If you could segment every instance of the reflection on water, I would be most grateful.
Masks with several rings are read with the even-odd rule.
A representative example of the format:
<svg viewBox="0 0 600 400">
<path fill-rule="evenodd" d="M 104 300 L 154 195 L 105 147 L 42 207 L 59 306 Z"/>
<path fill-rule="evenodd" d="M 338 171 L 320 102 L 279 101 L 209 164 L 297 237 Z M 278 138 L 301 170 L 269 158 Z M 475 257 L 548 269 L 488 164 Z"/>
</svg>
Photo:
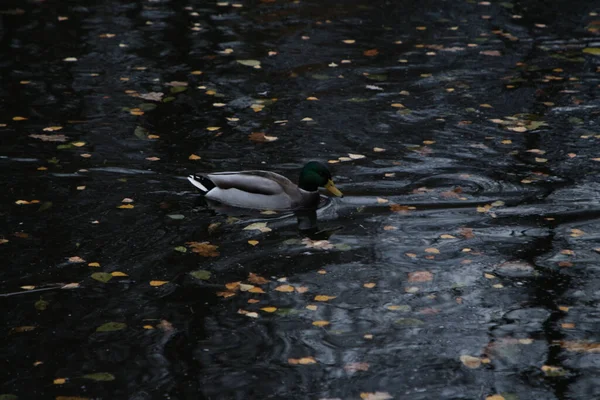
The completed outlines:
<svg viewBox="0 0 600 400">
<path fill-rule="evenodd" d="M 5 323 L 0 398 L 347 399 L 599 399 L 598 338 L 598 155 L 598 10 L 591 2 L 395 2 L 354 0 L 336 4 L 321 1 L 183 2 L 166 1 L 109 2 L 9 1 L 0 4 L 0 172 L 4 185 L 0 205 L 1 293 L 32 292 L 0 298 Z M 267 169 L 292 177 L 307 160 L 327 162 L 345 197 L 332 199 L 314 212 L 268 214 L 221 210 L 206 204 L 184 178 L 195 171 Z M 79 288 L 34 291 L 67 283 L 79 283 Z"/>
</svg>

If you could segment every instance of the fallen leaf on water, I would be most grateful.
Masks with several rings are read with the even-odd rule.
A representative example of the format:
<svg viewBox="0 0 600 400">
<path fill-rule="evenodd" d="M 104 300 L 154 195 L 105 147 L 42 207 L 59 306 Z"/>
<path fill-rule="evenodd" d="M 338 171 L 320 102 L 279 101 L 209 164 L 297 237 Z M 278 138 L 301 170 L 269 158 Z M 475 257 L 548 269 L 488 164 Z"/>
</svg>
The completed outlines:
<svg viewBox="0 0 600 400">
<path fill-rule="evenodd" d="M 85 261 L 85 260 L 78 256 L 68 257 L 68 261 L 72 263 L 84 263 Z"/>
<path fill-rule="evenodd" d="M 236 60 L 237 62 L 238 63 L 242 65 L 251 67 L 256 68 L 260 68 L 261 64 L 260 61 L 256 60 Z"/>
<path fill-rule="evenodd" d="M 347 44 L 354 44 L 356 41 L 352 39 L 346 39 L 341 41 L 344 43 Z"/>
<path fill-rule="evenodd" d="M 92 380 L 97 381 L 111 381 L 115 380 L 115 376 L 107 372 L 96 372 L 98 373 L 87 374 L 83 376 L 83 378 Z"/>
<path fill-rule="evenodd" d="M 460 360 L 467 368 L 474 369 L 479 368 L 481 365 L 481 359 L 477 357 L 475 357 L 468 355 L 462 355 L 460 356 Z"/>
<path fill-rule="evenodd" d="M 153 156 L 151 157 L 147 157 L 146 160 L 151 161 L 159 161 L 160 159 L 159 157 Z"/>
<path fill-rule="evenodd" d="M 188 158 L 190 160 L 197 160 L 201 159 L 201 157 L 195 154 L 191 154 Z"/>
<path fill-rule="evenodd" d="M 50 135 L 44 134 L 30 134 L 29 137 L 39 139 L 43 141 L 50 142 L 65 142 L 68 138 L 63 134 Z"/>
<path fill-rule="evenodd" d="M 316 311 L 318 308 L 318 306 L 314 305 L 308 305 L 307 304 L 306 309 L 313 311 Z"/>
<path fill-rule="evenodd" d="M 281 292 L 294 292 L 295 290 L 295 288 L 293 286 L 289 285 L 282 285 L 277 287 L 276 286 L 275 290 Z"/>
<path fill-rule="evenodd" d="M 576 327 L 575 323 L 562 323 L 561 326 L 564 329 L 574 329 Z"/>
<path fill-rule="evenodd" d="M 98 281 L 103 283 L 107 283 L 109 281 L 113 278 L 113 275 L 109 273 L 105 272 L 96 272 L 91 275 L 91 278 Z"/>
<path fill-rule="evenodd" d="M 274 136 L 269 136 L 262 132 L 253 132 L 248 136 L 251 141 L 258 142 L 270 142 L 274 141 L 278 139 L 278 137 Z"/>
<path fill-rule="evenodd" d="M 97 262 L 91 262 L 87 264 L 89 265 L 87 266 L 92 267 L 100 267 L 100 264 Z"/>
<path fill-rule="evenodd" d="M 235 292 L 227 291 L 220 291 L 222 292 L 218 292 L 215 294 L 219 297 L 227 298 L 230 297 L 235 296 Z"/>
<path fill-rule="evenodd" d="M 128 326 L 124 323 L 116 322 L 108 322 L 96 328 L 96 332 L 109 332 L 122 330 L 126 328 Z"/>
<path fill-rule="evenodd" d="M 314 299 L 315 301 L 326 302 L 330 300 L 335 299 L 337 296 L 318 295 L 316 295 Z"/>
<path fill-rule="evenodd" d="M 67 378 L 66 380 L 66 378 L 57 378 L 53 380 L 53 383 L 56 385 L 61 385 L 65 383 L 66 383 Z"/>
<path fill-rule="evenodd" d="M 375 152 L 382 152 L 386 151 L 386 149 L 378 147 L 374 147 L 373 150 Z"/>
<path fill-rule="evenodd" d="M 441 252 L 438 249 L 434 248 L 427 248 L 424 251 L 427 253 L 434 254 L 438 254 Z"/>
<path fill-rule="evenodd" d="M 412 272 L 408 273 L 408 282 L 427 282 L 432 280 L 433 279 L 433 275 L 431 272 L 427 271 L 414 271 L 416 272 Z"/>
<path fill-rule="evenodd" d="M 76 282 L 75 283 L 71 283 L 63 285 L 61 288 L 62 289 L 67 289 L 65 290 L 79 288 L 80 286 L 80 284 Z"/>
<path fill-rule="evenodd" d="M 444 234 L 440 235 L 440 238 L 443 239 L 456 239 L 456 237 L 452 235 L 448 234 Z"/>
<path fill-rule="evenodd" d="M 368 392 L 361 392 L 360 395 L 361 399 L 366 400 L 386 400 L 393 399 L 393 398 L 389 393 L 385 392 L 376 392 L 372 393 Z"/>
<path fill-rule="evenodd" d="M 149 282 L 150 286 L 157 287 L 164 285 L 168 283 L 168 281 L 154 280 L 153 280 Z"/>
<path fill-rule="evenodd" d="M 193 252 L 205 257 L 216 257 L 221 254 L 217 251 L 218 246 L 212 245 L 208 242 L 185 242 L 191 248 Z"/>
<path fill-rule="evenodd" d="M 500 51 L 496 50 L 483 50 L 485 51 L 480 51 L 480 54 L 490 56 L 501 56 L 502 54 Z"/>
<path fill-rule="evenodd" d="M 349 363 L 345 365 L 344 366 L 344 370 L 348 371 L 346 372 L 366 371 L 369 369 L 369 363 L 363 362 L 355 362 L 353 363 Z"/>
<path fill-rule="evenodd" d="M 216 131 L 220 129 L 221 129 L 221 127 L 213 126 L 209 126 L 211 127 L 207 127 L 206 130 L 211 131 Z"/>
<path fill-rule="evenodd" d="M 585 232 L 579 229 L 571 229 L 571 237 L 579 237 L 585 235 Z"/>
<path fill-rule="evenodd" d="M 487 396 L 485 400 L 507 400 L 504 397 L 498 394 L 494 394 L 496 395 Z"/>
<path fill-rule="evenodd" d="M 251 272 L 250 272 L 248 277 L 248 281 L 254 284 L 260 285 L 268 283 L 270 281 L 258 275 Z"/>
<path fill-rule="evenodd" d="M 123 209 L 133 209 L 135 206 L 132 204 L 123 204 L 121 205 L 120 205 L 116 208 Z"/>
<path fill-rule="evenodd" d="M 149 93 L 143 94 L 139 94 L 135 97 L 143 98 L 141 99 L 152 101 L 161 101 L 164 95 L 164 93 L 160 92 L 151 92 Z"/>
<path fill-rule="evenodd" d="M 306 100 L 311 101 L 316 101 L 320 100 L 316 97 L 312 96 L 311 97 L 307 97 Z"/>
<path fill-rule="evenodd" d="M 165 83 L 166 86 L 177 87 L 188 86 L 188 82 L 182 81 L 172 81 L 168 83 Z"/>
<path fill-rule="evenodd" d="M 47 131 L 51 132 L 63 129 L 63 127 L 61 126 L 51 126 L 43 128 L 43 131 Z"/>
<path fill-rule="evenodd" d="M 5 239 L 0 239 L 0 244 L 4 244 L 9 242 L 9 240 Z"/>
<path fill-rule="evenodd" d="M 36 326 L 20 326 L 11 329 L 11 332 L 19 333 L 32 331 L 36 329 Z"/>
<path fill-rule="evenodd" d="M 257 312 L 251 312 L 246 310 L 240 309 L 236 312 L 239 314 L 241 314 L 251 318 L 258 318 L 259 316 Z"/>
<path fill-rule="evenodd" d="M 249 225 L 242 229 L 245 230 L 259 230 L 259 231 L 264 233 L 267 232 L 269 232 L 273 229 L 266 227 L 267 223 L 265 222 L 258 222 Z"/>
<path fill-rule="evenodd" d="M 225 284 L 225 287 L 229 290 L 234 291 L 239 290 L 241 282 L 239 281 L 235 281 L 237 282 L 230 282 Z"/>
<path fill-rule="evenodd" d="M 323 327 L 328 325 L 331 323 L 328 321 L 323 320 L 320 320 L 312 322 L 312 325 L 319 327 Z"/>
<path fill-rule="evenodd" d="M 261 308 L 261 310 L 266 312 L 271 313 L 275 312 L 278 309 L 275 307 L 265 307 Z"/>
<path fill-rule="evenodd" d="M 367 288 L 371 289 L 369 288 L 374 288 L 376 285 L 376 283 L 368 282 L 370 283 L 367 283 L 363 284 L 363 287 Z"/>
<path fill-rule="evenodd" d="M 114 277 L 127 277 L 128 275 L 120 271 L 115 271 L 110 274 Z"/>
<path fill-rule="evenodd" d="M 371 57 L 375 56 L 379 54 L 379 51 L 376 49 L 370 49 L 363 52 L 363 55 L 370 57 Z"/>
<path fill-rule="evenodd" d="M 288 361 L 289 364 L 296 365 L 302 365 L 315 364 L 316 362 L 316 360 L 311 356 L 307 357 L 305 357 L 298 359 L 289 358 Z"/>
<path fill-rule="evenodd" d="M 63 61 L 68 62 L 76 62 L 77 60 L 77 58 L 73 57 L 66 57 L 68 58 L 64 58 Z"/>
</svg>

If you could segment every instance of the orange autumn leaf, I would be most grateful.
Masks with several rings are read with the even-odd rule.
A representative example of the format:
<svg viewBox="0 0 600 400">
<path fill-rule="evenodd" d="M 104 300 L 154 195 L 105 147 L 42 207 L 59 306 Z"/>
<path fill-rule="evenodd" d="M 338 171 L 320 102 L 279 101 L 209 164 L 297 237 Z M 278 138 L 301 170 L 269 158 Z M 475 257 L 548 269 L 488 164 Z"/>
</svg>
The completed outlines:
<svg viewBox="0 0 600 400">
<path fill-rule="evenodd" d="M 408 282 L 414 283 L 415 282 L 427 282 L 432 280 L 433 279 L 433 275 L 431 272 L 427 271 L 417 271 L 413 272 L 408 273 Z"/>
<path fill-rule="evenodd" d="M 251 283 L 259 285 L 265 284 L 269 282 L 271 282 L 270 281 L 258 275 L 251 272 L 250 272 L 248 277 L 248 281 Z"/>
<path fill-rule="evenodd" d="M 375 56 L 379 54 L 379 51 L 376 49 L 368 49 L 370 50 L 365 50 L 363 53 L 363 55 L 370 57 L 371 57 Z"/>
<path fill-rule="evenodd" d="M 311 356 L 307 357 L 303 357 L 298 359 L 289 358 L 287 363 L 294 365 L 302 365 L 315 364 L 316 360 Z"/>
<path fill-rule="evenodd" d="M 317 295 L 316 295 L 314 299 L 316 301 L 325 302 L 336 298 L 337 296 L 318 295 Z"/>
<path fill-rule="evenodd" d="M 162 286 L 163 285 L 168 283 L 168 281 L 155 280 L 151 280 L 149 284 L 154 287 Z"/>
<path fill-rule="evenodd" d="M 276 286 L 275 290 L 281 292 L 294 292 L 295 290 L 295 288 L 293 286 L 289 285 L 282 285 L 277 287 Z"/>
<path fill-rule="evenodd" d="M 192 251 L 193 252 L 205 257 L 216 257 L 220 254 L 217 250 L 219 246 L 212 245 L 208 242 L 186 242 L 187 245 L 191 247 Z"/>
<path fill-rule="evenodd" d="M 241 282 L 239 281 L 234 282 L 226 283 L 225 286 L 228 290 L 235 291 L 239 289 L 241 284 Z"/>
</svg>

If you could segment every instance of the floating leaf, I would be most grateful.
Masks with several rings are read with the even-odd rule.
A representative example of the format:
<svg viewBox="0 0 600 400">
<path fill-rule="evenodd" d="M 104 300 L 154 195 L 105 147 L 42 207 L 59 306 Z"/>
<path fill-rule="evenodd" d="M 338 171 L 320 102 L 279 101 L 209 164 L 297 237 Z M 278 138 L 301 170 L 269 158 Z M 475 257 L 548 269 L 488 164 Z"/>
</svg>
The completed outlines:
<svg viewBox="0 0 600 400">
<path fill-rule="evenodd" d="M 113 275 L 111 273 L 103 272 L 96 272 L 91 275 L 91 278 L 98 281 L 103 283 L 107 283 L 109 281 L 113 278 Z"/>
<path fill-rule="evenodd" d="M 289 358 L 288 361 L 289 364 L 296 365 L 304 365 L 313 364 L 317 363 L 314 357 L 308 356 L 310 357 L 305 357 L 298 359 Z"/>
<path fill-rule="evenodd" d="M 591 54 L 593 55 L 600 56 L 600 47 L 596 48 L 585 48 L 581 51 L 587 54 Z"/>
<path fill-rule="evenodd" d="M 295 290 L 295 288 L 293 286 L 289 285 L 282 285 L 277 287 L 276 286 L 275 290 L 281 292 L 294 292 Z"/>
<path fill-rule="evenodd" d="M 318 295 L 316 295 L 314 299 L 315 301 L 326 302 L 330 300 L 335 299 L 337 296 Z"/>
<path fill-rule="evenodd" d="M 267 223 L 265 222 L 258 222 L 249 225 L 242 229 L 245 230 L 259 230 L 259 231 L 264 233 L 267 232 L 269 232 L 273 229 L 266 227 Z"/>
<path fill-rule="evenodd" d="M 321 320 L 317 320 L 319 321 L 314 321 L 313 320 L 312 325 L 319 327 L 323 327 L 329 325 L 330 323 L 329 321 Z"/>
<path fill-rule="evenodd" d="M 84 263 L 85 261 L 85 260 L 78 256 L 72 256 L 74 257 L 69 257 L 68 261 L 72 263 Z"/>
<path fill-rule="evenodd" d="M 115 271 L 110 274 L 114 277 L 127 277 L 128 275 L 120 271 Z"/>
<path fill-rule="evenodd" d="M 164 93 L 160 92 L 152 92 L 144 94 L 139 94 L 136 96 L 145 100 L 156 101 L 161 101 L 164 95 Z"/>
<path fill-rule="evenodd" d="M 278 139 L 278 137 L 274 136 L 269 136 L 262 132 L 253 132 L 248 136 L 251 141 L 263 143 L 261 142 L 270 142 L 274 141 Z"/>
<path fill-rule="evenodd" d="M 123 204 L 118 206 L 117 207 L 117 208 L 122 209 L 133 209 L 135 206 L 132 204 Z"/>
<path fill-rule="evenodd" d="M 393 398 L 389 393 L 385 392 L 376 392 L 372 393 L 366 392 L 361 392 L 360 395 L 361 399 L 366 400 L 386 400 L 393 399 Z"/>
<path fill-rule="evenodd" d="M 461 355 L 460 358 L 461 362 L 468 368 L 473 369 L 479 368 L 481 365 L 481 360 L 480 358 L 467 355 Z"/>
<path fill-rule="evenodd" d="M 260 285 L 268 283 L 270 281 L 258 275 L 251 272 L 250 272 L 248 277 L 248 281 L 254 284 Z"/>
<path fill-rule="evenodd" d="M 96 372 L 98 373 L 87 374 L 83 376 L 83 378 L 92 380 L 97 381 L 111 381 L 115 380 L 115 376 L 109 373 L 105 372 Z"/>
<path fill-rule="evenodd" d="M 192 276 L 197 279 L 204 280 L 209 280 L 211 276 L 211 272 L 206 270 L 198 270 L 188 273 Z"/>
<path fill-rule="evenodd" d="M 379 53 L 380 52 L 376 49 L 370 49 L 363 52 L 363 55 L 370 57 L 377 56 Z"/>
<path fill-rule="evenodd" d="M 349 363 L 345 365 L 344 366 L 344 370 L 347 372 L 368 371 L 369 367 L 369 364 L 365 362 L 356 362 L 352 363 Z"/>
<path fill-rule="evenodd" d="M 181 214 L 170 214 L 166 216 L 174 220 L 181 220 L 185 218 L 185 216 Z"/>
<path fill-rule="evenodd" d="M 127 328 L 127 324 L 118 322 L 108 322 L 96 328 L 96 332 L 109 332 L 122 330 L 126 328 Z"/>
<path fill-rule="evenodd" d="M 193 252 L 205 257 L 217 257 L 221 253 L 217 252 L 218 246 L 212 245 L 208 242 L 187 242 L 186 244 L 191 247 L 192 251 Z"/>
<path fill-rule="evenodd" d="M 261 310 L 266 312 L 271 313 L 275 312 L 278 309 L 275 307 L 265 307 L 261 308 Z"/>
<path fill-rule="evenodd" d="M 363 287 L 367 288 L 371 289 L 369 288 L 374 288 L 376 285 L 376 283 L 370 282 L 368 283 L 363 284 Z"/>
<path fill-rule="evenodd" d="M 61 385 L 65 383 L 66 383 L 67 379 L 65 378 L 57 378 L 53 380 L 53 384 L 60 385 Z"/>
<path fill-rule="evenodd" d="M 166 284 L 170 282 L 167 281 L 157 280 L 153 280 L 149 282 L 150 286 L 154 287 L 158 287 Z"/>
<path fill-rule="evenodd" d="M 63 134 L 50 135 L 44 134 L 32 134 L 28 136 L 30 137 L 38 139 L 39 139 L 43 141 L 50 142 L 65 142 L 68 138 Z"/>
<path fill-rule="evenodd" d="M 185 253 L 187 252 L 187 248 L 184 246 L 178 246 L 174 248 L 174 250 L 180 252 Z"/>
<path fill-rule="evenodd" d="M 408 282 L 414 283 L 417 282 L 427 282 L 432 280 L 433 279 L 433 275 L 431 272 L 427 271 L 417 271 L 413 272 L 408 273 Z"/>
<path fill-rule="evenodd" d="M 199 160 L 201 159 L 201 157 L 195 154 L 191 154 L 188 158 L 190 160 L 194 160 L 192 161 Z"/>
<path fill-rule="evenodd" d="M 255 246 L 260 242 L 257 240 L 248 240 L 248 243 L 253 246 Z"/>
<path fill-rule="evenodd" d="M 243 65 L 246 66 L 257 68 L 257 67 L 260 68 L 261 62 L 257 60 L 236 60 L 238 63 Z"/>
</svg>

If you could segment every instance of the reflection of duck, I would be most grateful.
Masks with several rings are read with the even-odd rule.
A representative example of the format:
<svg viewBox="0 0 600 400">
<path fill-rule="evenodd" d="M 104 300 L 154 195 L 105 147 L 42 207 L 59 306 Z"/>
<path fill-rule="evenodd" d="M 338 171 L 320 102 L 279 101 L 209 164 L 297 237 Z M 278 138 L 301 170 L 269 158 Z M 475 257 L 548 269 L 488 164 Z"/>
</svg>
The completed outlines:
<svg viewBox="0 0 600 400">
<path fill-rule="evenodd" d="M 331 178 L 331 173 L 325 165 L 319 162 L 311 161 L 305 165 L 301 171 L 298 186 L 283 176 L 272 172 L 259 170 L 245 171 L 212 173 L 204 175 L 191 175 L 187 178 L 192 184 L 202 191 L 206 198 L 237 207 L 267 210 L 283 210 L 316 209 L 319 203 L 318 187 L 322 186 L 336 196 L 341 197 L 342 193 L 336 188 Z"/>
</svg>

